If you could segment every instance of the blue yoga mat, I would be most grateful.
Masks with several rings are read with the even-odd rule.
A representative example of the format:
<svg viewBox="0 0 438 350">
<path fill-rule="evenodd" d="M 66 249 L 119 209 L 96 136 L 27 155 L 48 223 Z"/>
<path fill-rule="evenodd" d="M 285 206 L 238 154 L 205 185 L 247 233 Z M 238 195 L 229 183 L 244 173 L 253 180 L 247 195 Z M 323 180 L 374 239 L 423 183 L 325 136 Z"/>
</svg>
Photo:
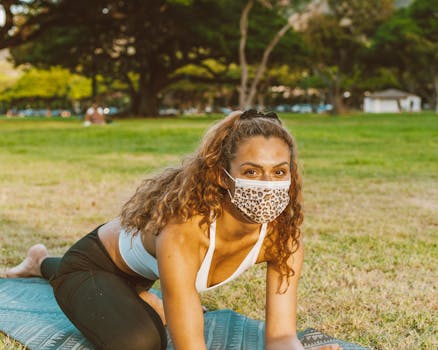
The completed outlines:
<svg viewBox="0 0 438 350">
<path fill-rule="evenodd" d="M 38 278 L 19 278 L 15 279 L 0 279 L 0 331 L 22 343 L 29 349 L 50 350 L 60 349 L 83 350 L 92 350 L 92 346 L 72 324 L 59 308 L 54 298 L 51 286 L 45 280 Z M 264 322 L 248 318 L 231 310 L 209 311 L 204 316 L 205 338 L 208 350 L 264 350 Z M 306 349 L 318 345 L 338 343 L 346 350 L 366 350 L 366 348 L 353 344 L 332 338 L 313 329 L 308 329 L 298 335 Z M 174 349 L 168 336 L 169 341 L 168 350 Z"/>
</svg>

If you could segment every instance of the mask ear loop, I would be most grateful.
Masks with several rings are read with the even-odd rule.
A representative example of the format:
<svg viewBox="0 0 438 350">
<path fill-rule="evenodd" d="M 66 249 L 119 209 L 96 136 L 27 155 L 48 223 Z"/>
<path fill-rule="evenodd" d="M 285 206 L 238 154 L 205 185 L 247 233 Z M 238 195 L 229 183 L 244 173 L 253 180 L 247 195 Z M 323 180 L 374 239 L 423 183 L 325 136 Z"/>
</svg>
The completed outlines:
<svg viewBox="0 0 438 350">
<path fill-rule="evenodd" d="M 230 177 L 232 181 L 234 181 L 235 184 L 236 182 L 236 181 L 229 173 L 225 168 L 223 168 L 224 172 Z M 227 190 L 227 191 L 230 197 L 231 202 L 234 203 L 233 200 L 233 196 L 232 196 L 230 191 L 228 187 Z"/>
</svg>

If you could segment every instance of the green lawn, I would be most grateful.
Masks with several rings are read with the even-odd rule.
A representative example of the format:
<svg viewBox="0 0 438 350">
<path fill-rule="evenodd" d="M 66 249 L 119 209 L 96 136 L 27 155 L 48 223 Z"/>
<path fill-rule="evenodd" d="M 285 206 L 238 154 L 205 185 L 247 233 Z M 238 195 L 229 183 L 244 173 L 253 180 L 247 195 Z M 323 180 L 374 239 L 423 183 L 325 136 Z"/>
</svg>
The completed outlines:
<svg viewBox="0 0 438 350">
<path fill-rule="evenodd" d="M 378 349 L 438 349 L 438 114 L 423 113 L 400 115 L 359 115 L 338 117 L 306 115 L 284 115 L 285 122 L 297 139 L 301 168 L 304 180 L 305 222 L 303 227 L 306 255 L 299 293 L 298 329 L 313 327 L 334 336 Z M 218 117 L 128 120 L 101 127 L 84 128 L 78 120 L 18 120 L 0 119 L 0 269 L 19 263 L 28 245 L 40 241 L 46 244 L 53 254 L 62 254 L 74 241 L 99 224 L 117 215 L 123 202 L 130 196 L 144 176 L 165 166 L 178 164 L 183 157 L 195 149 L 203 133 Z M 212 309 L 229 308 L 259 319 L 264 318 L 264 266 L 251 270 L 235 282 L 203 295 L 203 303 Z M 19 349 L 8 339 L 2 339 L 0 348 Z"/>
</svg>

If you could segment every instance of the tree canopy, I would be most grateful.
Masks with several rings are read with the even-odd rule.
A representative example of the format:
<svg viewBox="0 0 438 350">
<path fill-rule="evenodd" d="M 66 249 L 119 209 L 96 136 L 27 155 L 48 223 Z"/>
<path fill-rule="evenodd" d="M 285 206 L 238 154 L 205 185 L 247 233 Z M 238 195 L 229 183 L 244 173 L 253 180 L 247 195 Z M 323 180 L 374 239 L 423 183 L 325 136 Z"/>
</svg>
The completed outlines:
<svg viewBox="0 0 438 350">
<path fill-rule="evenodd" d="M 73 71 L 81 73 L 93 79 L 99 74 L 121 80 L 126 83 L 132 99 L 132 112 L 138 114 L 155 114 L 157 107 L 157 94 L 165 87 L 180 78 L 174 71 L 188 64 L 201 64 L 207 58 L 226 60 L 228 36 L 231 31 L 226 28 L 225 22 L 219 21 L 225 16 L 211 16 L 211 13 L 220 14 L 227 9 L 209 1 L 169 1 L 151 0 L 146 2 L 141 0 L 121 1 L 88 1 L 82 0 L 40 1 L 34 0 L 25 3 L 26 9 L 23 13 L 23 24 L 9 37 L 7 42 L 18 47 L 11 52 L 17 64 L 30 63 L 38 67 L 48 67 L 58 63 Z M 31 32 L 26 38 L 25 31 Z M 42 23 L 34 27 L 32 23 Z"/>
<path fill-rule="evenodd" d="M 363 64 L 363 56 L 377 27 L 391 16 L 393 11 L 392 0 L 378 0 L 366 1 L 356 0 L 352 1 L 328 0 L 328 13 L 322 13 L 310 20 L 308 28 L 304 34 L 311 53 L 310 69 L 324 81 L 328 89 L 335 113 L 340 113 L 344 111 L 343 99 L 341 93 L 347 86 L 351 89 L 354 84 L 353 77 L 357 78 Z"/>
<path fill-rule="evenodd" d="M 310 1 L 272 0 L 97 0 L 3 0 L 0 6 L 4 8 L 5 20 L 0 29 L 0 48 L 10 48 L 15 65 L 30 64 L 37 69 L 27 72 L 25 79 L 31 79 L 33 74 L 43 74 L 44 69 L 57 80 L 58 69 L 65 69 L 72 74 L 68 81 L 73 87 L 88 83 L 91 87 L 78 89 L 95 96 L 108 89 L 116 89 L 130 96 L 130 114 L 156 116 L 164 95 L 174 90 L 174 95 L 188 101 L 187 95 L 205 96 L 210 101 L 216 98 L 214 91 L 224 91 L 228 103 L 238 104 L 237 96 L 240 92 L 240 106 L 245 108 L 256 104 L 263 105 L 264 98 L 275 84 L 293 84 L 306 89 L 315 88 L 327 95 L 336 112 L 342 112 L 344 105 L 343 91 L 349 90 L 355 97 L 354 104 L 358 105 L 364 91 L 392 87 L 396 87 L 418 93 L 438 107 L 438 95 L 437 0 L 413 0 L 409 7 L 398 8 L 393 0 L 316 0 Z M 23 82 L 2 78 L 0 82 L 8 91 L 3 99 L 16 95 L 16 100 L 35 92 L 35 98 L 44 98 L 45 93 L 23 87 Z M 81 100 L 82 93 L 63 92 L 64 87 L 40 86 L 55 98 L 60 95 Z M 197 93 L 197 89 L 212 92 L 207 94 Z"/>
<path fill-rule="evenodd" d="M 89 96 L 91 87 L 89 80 L 79 75 L 71 74 L 68 70 L 58 67 L 52 67 L 47 70 L 31 69 L 23 73 L 13 85 L 4 88 L 0 95 L 0 101 L 15 101 L 44 100 L 48 101 L 55 100 L 80 100 Z"/>
<path fill-rule="evenodd" d="M 409 8 L 400 10 L 379 27 L 373 39 L 370 56 L 374 67 L 385 67 L 394 71 L 400 84 L 406 86 L 422 95 L 427 97 L 431 102 L 435 97 L 435 106 L 438 112 L 438 0 L 415 0 Z"/>
</svg>

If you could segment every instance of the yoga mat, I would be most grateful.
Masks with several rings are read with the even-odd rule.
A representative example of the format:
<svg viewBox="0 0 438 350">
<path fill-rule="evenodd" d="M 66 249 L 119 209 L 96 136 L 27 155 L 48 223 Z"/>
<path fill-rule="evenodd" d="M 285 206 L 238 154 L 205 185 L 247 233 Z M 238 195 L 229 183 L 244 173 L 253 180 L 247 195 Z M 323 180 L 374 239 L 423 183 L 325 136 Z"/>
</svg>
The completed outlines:
<svg viewBox="0 0 438 350">
<path fill-rule="evenodd" d="M 17 340 L 31 350 L 53 350 L 57 349 L 88 350 L 94 349 L 91 345 L 71 323 L 59 308 L 54 298 L 51 286 L 45 280 L 38 278 L 19 278 L 15 279 L 0 279 L 0 331 Z M 248 318 L 231 310 L 208 311 L 204 316 L 204 330 L 207 347 L 210 350 L 264 350 L 264 322 Z M 346 350 L 366 350 L 366 348 L 332 338 L 313 329 L 308 329 L 298 334 L 305 348 L 320 345 L 338 343 Z M 174 349 L 168 336 L 169 341 L 168 350 Z"/>
</svg>

